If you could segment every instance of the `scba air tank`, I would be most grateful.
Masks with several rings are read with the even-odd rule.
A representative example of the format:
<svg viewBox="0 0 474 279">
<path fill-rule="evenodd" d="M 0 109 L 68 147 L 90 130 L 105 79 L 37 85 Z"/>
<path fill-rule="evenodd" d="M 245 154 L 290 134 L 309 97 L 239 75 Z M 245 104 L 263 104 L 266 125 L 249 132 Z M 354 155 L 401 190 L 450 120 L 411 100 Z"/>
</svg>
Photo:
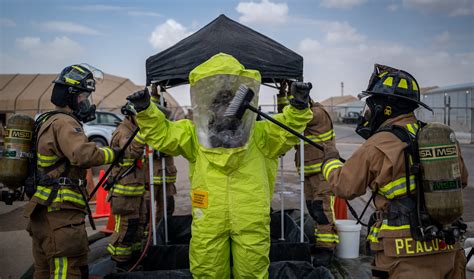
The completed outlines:
<svg viewBox="0 0 474 279">
<path fill-rule="evenodd" d="M 430 123 L 421 129 L 418 135 L 418 143 L 421 167 L 422 171 L 422 180 L 425 204 L 426 209 L 430 217 L 444 226 L 449 226 L 463 214 L 463 201 L 459 155 L 459 151 L 455 135 L 453 131 L 449 126 L 439 123 Z"/>
<path fill-rule="evenodd" d="M 31 156 L 30 152 L 32 141 L 34 121 L 30 116 L 21 114 L 15 114 L 8 119 L 5 131 L 2 156 L 0 159 L 0 182 L 12 190 L 18 189 L 22 185 L 28 174 L 28 169 L 29 159 Z"/>
</svg>

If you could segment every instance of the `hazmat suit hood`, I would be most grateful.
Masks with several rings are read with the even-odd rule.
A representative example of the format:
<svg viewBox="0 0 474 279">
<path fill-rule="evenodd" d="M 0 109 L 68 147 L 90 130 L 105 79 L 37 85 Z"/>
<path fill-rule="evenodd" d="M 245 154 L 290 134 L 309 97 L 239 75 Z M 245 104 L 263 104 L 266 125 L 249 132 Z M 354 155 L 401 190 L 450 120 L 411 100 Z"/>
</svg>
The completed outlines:
<svg viewBox="0 0 474 279">
<path fill-rule="evenodd" d="M 224 116 L 224 114 L 235 95 L 239 87 L 243 84 L 255 92 L 251 105 L 256 106 L 258 102 L 258 94 L 260 87 L 261 77 L 259 71 L 246 69 L 234 57 L 220 52 L 209 59 L 192 70 L 189 76 L 191 96 L 191 102 L 193 109 L 193 120 L 200 145 L 207 148 L 236 148 L 245 146 L 247 144 L 251 134 L 255 118 L 250 111 L 245 112 L 241 120 L 232 116 Z"/>
</svg>

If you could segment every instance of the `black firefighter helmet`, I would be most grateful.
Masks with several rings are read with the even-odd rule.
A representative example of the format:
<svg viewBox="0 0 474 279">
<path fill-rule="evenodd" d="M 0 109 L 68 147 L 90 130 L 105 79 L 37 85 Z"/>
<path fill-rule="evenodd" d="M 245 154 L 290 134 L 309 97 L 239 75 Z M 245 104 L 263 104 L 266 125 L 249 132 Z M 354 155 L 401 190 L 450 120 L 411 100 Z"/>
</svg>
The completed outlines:
<svg viewBox="0 0 474 279">
<path fill-rule="evenodd" d="M 363 113 L 359 119 L 356 131 L 359 135 L 366 139 L 373 135 L 377 130 L 387 119 L 396 117 L 400 115 L 412 112 L 420 105 L 431 111 L 430 107 L 420 101 L 420 91 L 419 86 L 416 80 L 412 75 L 405 71 L 393 68 L 385 65 L 375 64 L 374 71 L 371 76 L 367 89 L 358 95 L 360 99 L 366 97 L 366 106 Z"/>
<path fill-rule="evenodd" d="M 74 64 L 63 69 L 53 82 L 54 84 L 51 100 L 52 103 L 60 107 L 65 107 L 67 106 L 73 110 L 73 114 L 83 122 L 87 122 L 95 119 L 95 105 L 93 105 L 90 97 L 92 93 L 96 88 L 96 82 L 103 80 L 103 73 L 99 70 L 87 64 Z"/>
<path fill-rule="evenodd" d="M 367 96 L 373 96 L 394 97 L 405 101 L 414 102 L 422 106 L 431 111 L 433 110 L 427 105 L 420 101 L 420 91 L 418 83 L 412 75 L 405 71 L 396 69 L 385 65 L 375 64 L 374 67 L 374 71 L 369 81 L 368 88 L 359 95 L 360 98 Z"/>
</svg>

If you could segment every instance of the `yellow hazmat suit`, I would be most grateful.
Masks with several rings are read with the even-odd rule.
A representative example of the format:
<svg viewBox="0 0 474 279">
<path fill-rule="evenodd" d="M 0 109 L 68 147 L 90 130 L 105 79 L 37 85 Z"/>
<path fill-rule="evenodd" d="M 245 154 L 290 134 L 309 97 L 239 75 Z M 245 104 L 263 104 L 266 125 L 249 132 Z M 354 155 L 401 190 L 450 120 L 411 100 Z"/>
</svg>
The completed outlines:
<svg viewBox="0 0 474 279">
<path fill-rule="evenodd" d="M 207 118 L 201 113 L 195 121 L 183 120 L 172 122 L 166 120 L 165 115 L 152 103 L 147 109 L 137 114 L 137 122 L 146 141 L 159 151 L 175 156 L 182 155 L 190 162 L 191 195 L 193 220 L 192 227 L 192 237 L 190 245 L 190 268 L 194 278 L 230 278 L 230 257 L 232 253 L 233 265 L 232 273 L 235 278 L 251 277 L 256 278 L 267 278 L 269 265 L 270 233 L 270 207 L 278 163 L 278 157 L 299 142 L 298 138 L 268 121 L 254 122 L 255 116 L 248 110 L 243 118 L 251 120 L 250 126 L 244 124 L 242 129 L 250 128 L 245 142 L 242 146 L 234 148 L 209 147 L 209 142 L 202 141 L 207 137 L 198 123 Z M 214 84 L 220 80 L 225 80 L 223 84 L 236 83 L 226 87 L 238 88 L 240 81 L 247 84 L 257 84 L 257 93 L 261 78 L 258 71 L 245 69 L 234 57 L 220 53 L 195 68 L 190 74 L 191 94 L 201 94 L 192 88 L 204 88 L 209 91 L 214 85 L 202 86 L 205 82 L 210 81 Z M 311 109 L 300 110 L 288 105 L 282 113 L 274 116 L 278 120 L 299 132 L 303 131 L 312 117 Z M 191 100 L 197 100 L 194 95 Z"/>
</svg>

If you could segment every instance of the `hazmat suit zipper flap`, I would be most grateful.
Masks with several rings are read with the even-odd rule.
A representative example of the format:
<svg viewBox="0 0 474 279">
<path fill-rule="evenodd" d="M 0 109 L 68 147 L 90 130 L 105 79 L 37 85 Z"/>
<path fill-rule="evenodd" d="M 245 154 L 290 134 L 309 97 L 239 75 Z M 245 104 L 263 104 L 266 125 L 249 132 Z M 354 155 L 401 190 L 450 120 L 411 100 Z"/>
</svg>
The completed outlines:
<svg viewBox="0 0 474 279">
<path fill-rule="evenodd" d="M 200 145 L 199 150 L 210 163 L 212 165 L 220 171 L 227 174 L 235 170 L 239 167 L 247 153 L 249 143 L 245 146 L 237 148 L 207 148 Z"/>
</svg>

